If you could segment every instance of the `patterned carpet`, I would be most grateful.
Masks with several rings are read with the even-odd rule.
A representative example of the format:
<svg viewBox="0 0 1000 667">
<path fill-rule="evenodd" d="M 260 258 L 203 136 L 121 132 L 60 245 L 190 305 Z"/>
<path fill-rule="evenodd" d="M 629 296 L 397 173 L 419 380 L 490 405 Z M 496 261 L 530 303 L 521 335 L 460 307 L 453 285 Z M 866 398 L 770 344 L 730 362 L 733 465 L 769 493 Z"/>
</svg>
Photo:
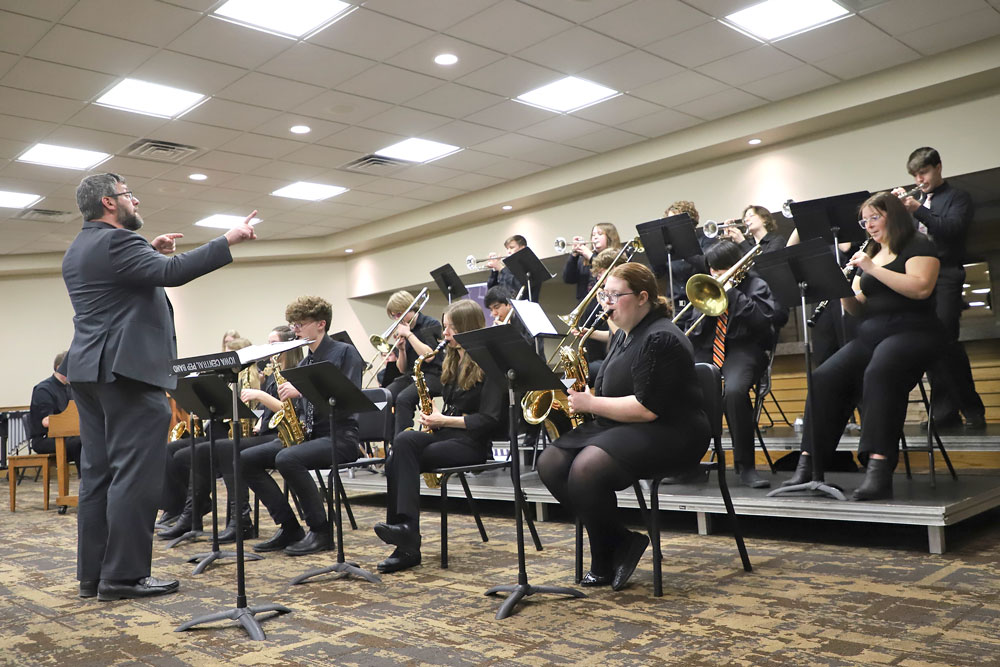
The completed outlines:
<svg viewBox="0 0 1000 667">
<path fill-rule="evenodd" d="M 749 519 L 744 524 L 755 572 L 743 573 L 730 533 L 699 537 L 690 516 L 665 515 L 663 598 L 653 598 L 650 554 L 648 550 L 627 590 L 588 589 L 589 598 L 574 600 L 545 595 L 526 599 L 511 619 L 494 621 L 500 600 L 482 595 L 492 585 L 516 582 L 516 551 L 509 505 L 487 505 L 490 542 L 481 543 L 471 518 L 455 513 L 450 524 L 450 569 L 438 569 L 438 516 L 429 500 L 424 526 L 424 564 L 410 571 L 384 576 L 382 584 L 325 577 L 297 587 L 287 583 L 294 574 L 335 561 L 332 553 L 294 559 L 279 555 L 246 564 L 249 603 L 279 602 L 294 610 L 289 615 L 261 619 L 268 641 L 254 642 L 231 620 L 185 633 L 172 632 L 184 620 L 235 606 L 235 566 L 228 560 L 193 578 L 185 557 L 207 550 L 204 541 L 167 550 L 161 541 L 154 548 L 153 574 L 181 578 L 180 593 L 144 601 L 99 602 L 75 597 L 75 509 L 65 516 L 42 511 L 41 485 L 28 480 L 19 487 L 17 513 L 0 509 L 0 663 L 19 665 L 201 665 L 227 663 L 242 665 L 592 665 L 1000 665 L 1000 514 L 992 512 L 948 530 L 950 552 L 941 556 L 927 555 L 922 530 L 825 522 L 817 527 L 805 521 Z M 570 523 L 554 521 L 538 524 L 544 552 L 527 551 L 530 583 L 572 586 L 573 533 Z M 388 551 L 368 528 L 382 516 L 382 498 L 368 498 L 354 503 L 360 529 L 346 532 L 347 556 L 371 570 Z M 261 534 L 268 536 L 274 527 L 266 520 Z"/>
</svg>

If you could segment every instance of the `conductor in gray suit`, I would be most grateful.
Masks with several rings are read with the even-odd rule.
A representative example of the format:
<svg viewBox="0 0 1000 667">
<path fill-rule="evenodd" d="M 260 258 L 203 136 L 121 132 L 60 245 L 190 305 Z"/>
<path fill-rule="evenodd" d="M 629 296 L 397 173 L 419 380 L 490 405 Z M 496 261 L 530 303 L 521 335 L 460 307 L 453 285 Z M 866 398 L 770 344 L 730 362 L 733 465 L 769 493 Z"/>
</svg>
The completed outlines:
<svg viewBox="0 0 1000 667">
<path fill-rule="evenodd" d="M 257 238 L 249 223 L 256 211 L 239 225 L 197 249 L 171 257 L 180 234 L 167 234 L 148 241 L 137 233 L 143 222 L 137 211 L 139 202 L 120 175 L 110 173 L 87 176 L 78 186 L 76 195 L 84 226 L 64 256 L 62 271 L 74 312 L 74 336 L 68 355 L 67 376 L 72 384 L 80 418 L 82 453 L 78 517 L 78 562 L 79 596 L 110 600 L 154 596 L 176 591 L 179 583 L 150 577 L 154 517 L 160 498 L 171 413 L 165 391 L 176 387 L 176 380 L 169 372 L 176 348 L 172 307 L 163 288 L 181 285 L 232 262 L 230 245 Z"/>
</svg>

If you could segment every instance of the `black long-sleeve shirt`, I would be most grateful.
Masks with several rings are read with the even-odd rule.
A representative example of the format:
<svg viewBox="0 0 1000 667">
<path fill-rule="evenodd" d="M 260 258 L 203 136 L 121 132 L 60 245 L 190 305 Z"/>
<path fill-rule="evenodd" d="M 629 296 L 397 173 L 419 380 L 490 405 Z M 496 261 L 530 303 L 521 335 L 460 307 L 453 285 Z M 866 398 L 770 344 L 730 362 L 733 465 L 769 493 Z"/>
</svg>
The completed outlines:
<svg viewBox="0 0 1000 667">
<path fill-rule="evenodd" d="M 930 238 L 937 247 L 937 256 L 943 265 L 960 265 L 964 262 L 966 238 L 969 225 L 973 219 L 974 207 L 971 197 L 967 192 L 953 187 L 946 181 L 931 192 L 930 209 L 923 205 L 926 195 L 921 198 L 922 204 L 913 214 L 913 218 L 926 226 Z"/>
<path fill-rule="evenodd" d="M 784 248 L 786 244 L 786 238 L 775 232 L 768 232 L 759 242 L 755 242 L 752 236 L 748 236 L 739 245 L 744 254 L 750 251 L 756 245 L 760 245 L 762 254 L 775 251 Z"/>
<path fill-rule="evenodd" d="M 443 415 L 464 417 L 466 432 L 471 439 L 479 441 L 489 441 L 504 422 L 505 408 L 505 389 L 503 383 L 487 377 L 485 380 L 474 385 L 469 390 L 463 390 L 454 382 L 443 385 L 442 392 L 444 403 Z"/>
<path fill-rule="evenodd" d="M 354 346 L 337 341 L 328 336 L 324 336 L 315 351 L 311 352 L 300 362 L 300 366 L 327 361 L 332 363 L 356 386 L 361 387 L 364 362 Z M 301 400 L 304 413 L 309 410 L 312 414 L 312 429 L 310 439 L 330 436 L 328 413 L 328 405 L 312 406 L 304 396 Z M 358 430 L 357 414 L 349 414 L 336 418 L 337 438 L 348 437 L 352 434 L 356 437 Z"/>
<path fill-rule="evenodd" d="M 567 258 L 563 271 L 562 278 L 565 283 L 575 285 L 576 295 L 577 301 L 581 301 L 593 286 L 595 280 L 592 274 L 589 262 L 583 256 L 577 255 L 572 255 Z"/>
<path fill-rule="evenodd" d="M 51 375 L 34 386 L 32 393 L 29 412 L 29 437 L 33 442 L 47 437 L 48 430 L 41 422 L 46 417 L 63 412 L 66 408 L 71 398 L 69 385 L 61 383 L 55 376 Z"/>
</svg>

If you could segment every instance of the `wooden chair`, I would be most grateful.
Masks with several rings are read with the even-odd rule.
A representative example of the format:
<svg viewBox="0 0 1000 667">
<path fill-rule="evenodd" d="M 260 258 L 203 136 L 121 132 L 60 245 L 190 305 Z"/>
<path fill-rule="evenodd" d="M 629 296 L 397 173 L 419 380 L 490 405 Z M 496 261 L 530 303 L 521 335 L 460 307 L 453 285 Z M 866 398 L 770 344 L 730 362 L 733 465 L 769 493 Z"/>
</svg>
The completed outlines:
<svg viewBox="0 0 1000 667">
<path fill-rule="evenodd" d="M 65 441 L 67 437 L 80 436 L 79 416 L 75 401 L 70 400 L 65 411 L 49 416 L 48 436 L 55 439 L 57 474 L 58 482 L 56 503 L 59 507 L 59 513 L 64 515 L 69 506 L 77 507 L 78 503 L 78 495 L 69 495 L 69 468 Z"/>
<path fill-rule="evenodd" d="M 50 492 L 50 468 L 56 464 L 56 454 L 40 454 L 30 453 L 30 454 L 10 456 L 8 460 L 8 475 L 10 507 L 10 511 L 14 513 L 16 506 L 16 491 L 18 484 L 18 471 L 27 468 L 40 467 L 41 471 L 44 493 L 44 502 L 43 506 L 46 512 L 49 508 Z"/>
</svg>

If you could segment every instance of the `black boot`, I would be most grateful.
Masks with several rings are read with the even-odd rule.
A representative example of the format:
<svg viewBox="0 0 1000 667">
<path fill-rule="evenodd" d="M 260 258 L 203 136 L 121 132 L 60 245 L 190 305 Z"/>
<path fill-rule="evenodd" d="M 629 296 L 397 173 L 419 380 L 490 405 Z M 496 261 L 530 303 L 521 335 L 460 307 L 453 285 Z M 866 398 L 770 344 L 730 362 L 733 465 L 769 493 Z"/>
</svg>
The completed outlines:
<svg viewBox="0 0 1000 667">
<path fill-rule="evenodd" d="M 812 460 L 811 456 L 802 453 L 800 455 L 796 469 L 792 477 L 781 484 L 782 487 L 797 485 L 806 483 L 812 481 L 813 477 Z"/>
<path fill-rule="evenodd" d="M 236 541 L 236 518 L 234 505 L 231 501 L 229 511 L 230 519 L 223 531 L 219 533 L 218 539 L 219 543 L 231 543 Z M 241 510 L 241 526 L 243 538 L 245 540 L 253 537 L 253 531 L 252 514 L 249 504 L 245 504 Z"/>
<path fill-rule="evenodd" d="M 192 529 L 193 513 L 192 497 L 189 495 L 185 503 L 184 509 L 172 527 L 166 528 L 157 533 L 158 537 L 164 540 L 172 540 L 183 535 Z"/>
<path fill-rule="evenodd" d="M 896 463 L 895 459 L 881 459 L 871 458 L 866 468 L 865 478 L 861 486 L 857 488 L 851 496 L 851 500 L 872 500 L 893 498 L 892 479 Z"/>
</svg>

